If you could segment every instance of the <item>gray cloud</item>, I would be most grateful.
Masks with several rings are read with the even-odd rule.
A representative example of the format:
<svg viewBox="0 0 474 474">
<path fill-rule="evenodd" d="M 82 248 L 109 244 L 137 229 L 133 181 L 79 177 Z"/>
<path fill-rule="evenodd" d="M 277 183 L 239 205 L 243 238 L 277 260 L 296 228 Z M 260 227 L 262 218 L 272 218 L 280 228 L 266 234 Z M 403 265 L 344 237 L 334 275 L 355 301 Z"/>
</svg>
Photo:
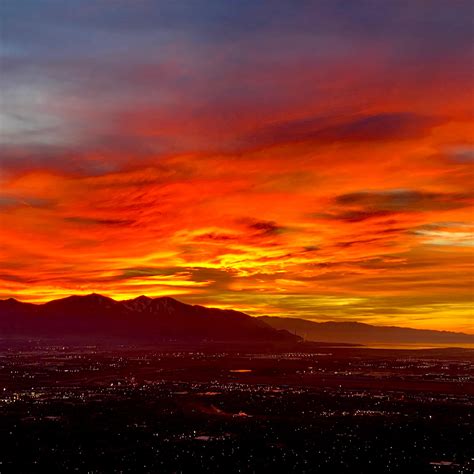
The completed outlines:
<svg viewBox="0 0 474 474">
<path fill-rule="evenodd" d="M 284 228 L 280 226 L 276 223 L 272 221 L 255 221 L 248 224 L 249 228 L 256 231 L 261 235 L 276 235 L 284 231 Z"/>
<path fill-rule="evenodd" d="M 123 226 L 127 227 L 134 224 L 135 222 L 134 220 L 124 219 L 108 219 L 94 218 L 77 216 L 64 217 L 65 221 L 82 225 L 93 225 L 116 226 Z"/>
<path fill-rule="evenodd" d="M 447 193 L 429 192 L 413 190 L 391 190 L 387 191 L 364 191 L 345 194 L 336 197 L 334 201 L 337 206 L 362 208 L 363 212 L 374 213 L 419 212 L 437 210 L 447 210 L 461 208 L 469 206 L 472 199 L 471 195 L 456 193 Z"/>
<path fill-rule="evenodd" d="M 311 141 L 319 143 L 346 142 L 361 142 L 380 141 L 403 140 L 421 137 L 429 132 L 433 126 L 442 123 L 442 119 L 435 117 L 429 117 L 407 112 L 385 113 L 373 115 L 350 117 L 310 117 L 267 125 L 241 138 L 241 146 L 267 146 L 281 143 Z"/>
</svg>

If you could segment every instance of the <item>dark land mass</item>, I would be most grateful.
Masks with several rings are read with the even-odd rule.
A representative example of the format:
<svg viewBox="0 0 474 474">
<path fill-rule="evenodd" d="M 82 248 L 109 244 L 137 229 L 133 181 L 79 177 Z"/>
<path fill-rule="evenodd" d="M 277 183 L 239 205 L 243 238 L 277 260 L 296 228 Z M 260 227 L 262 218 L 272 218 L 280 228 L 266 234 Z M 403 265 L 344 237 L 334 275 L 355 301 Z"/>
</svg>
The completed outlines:
<svg viewBox="0 0 474 474">
<path fill-rule="evenodd" d="M 284 329 L 309 341 L 330 342 L 342 342 L 360 344 L 382 343 L 399 344 L 407 343 L 448 344 L 474 344 L 474 335 L 456 332 L 429 330 L 424 330 L 392 326 L 378 326 L 355 322 L 315 322 L 304 319 L 262 316 L 258 319 L 277 329 Z"/>
<path fill-rule="evenodd" d="M 211 344 L 201 346 L 200 350 L 181 350 L 175 345 L 167 348 L 76 346 L 4 339 L 0 349 L 0 472 L 40 473 L 44 472 L 217 473 L 245 473 L 276 472 L 349 474 L 358 473 L 474 473 L 474 417 L 474 351 L 457 349 L 415 350 L 374 350 L 363 348 L 322 348 L 314 352 L 254 352 L 242 349 L 229 351 Z"/>
<path fill-rule="evenodd" d="M 299 350 L 312 350 L 317 346 L 333 345 L 343 346 L 376 343 L 474 344 L 474 335 L 460 333 L 393 327 L 382 327 L 359 323 L 336 322 L 318 323 L 297 318 L 253 317 L 241 312 L 185 304 L 169 297 L 151 298 L 144 296 L 124 301 L 118 301 L 96 294 L 82 296 L 73 296 L 40 304 L 23 303 L 14 299 L 0 300 L 0 334 L 7 338 L 20 337 L 48 338 L 80 343 L 102 342 L 129 343 L 136 340 L 142 343 L 185 343 L 190 345 L 211 343 L 232 344 L 254 344 L 256 348 L 265 346 L 272 349 L 295 347 Z"/>
<path fill-rule="evenodd" d="M 277 330 L 258 319 L 237 311 L 216 309 L 184 304 L 170 297 L 150 298 L 144 296 L 124 301 L 118 301 L 96 294 L 84 296 L 73 296 L 48 302 L 44 304 L 30 304 L 11 299 L 0 301 L 0 333 L 6 336 L 28 336 L 89 341 L 101 339 L 131 341 L 187 341 L 191 343 L 198 341 L 231 341 L 277 343 L 296 343 L 302 339 L 284 330 Z"/>
<path fill-rule="evenodd" d="M 0 472 L 44 473 L 66 472 L 183 473 L 255 473 L 276 472 L 349 474 L 358 473 L 474 473 L 474 350 L 457 348 L 418 350 L 375 349 L 332 341 L 310 342 L 286 329 L 274 328 L 261 319 L 237 312 L 187 305 L 170 298 L 139 298 L 120 302 L 95 294 L 82 297 L 75 296 L 36 306 L 10 299 L 0 303 Z M 343 331 L 337 340 L 345 339 Z"/>
</svg>

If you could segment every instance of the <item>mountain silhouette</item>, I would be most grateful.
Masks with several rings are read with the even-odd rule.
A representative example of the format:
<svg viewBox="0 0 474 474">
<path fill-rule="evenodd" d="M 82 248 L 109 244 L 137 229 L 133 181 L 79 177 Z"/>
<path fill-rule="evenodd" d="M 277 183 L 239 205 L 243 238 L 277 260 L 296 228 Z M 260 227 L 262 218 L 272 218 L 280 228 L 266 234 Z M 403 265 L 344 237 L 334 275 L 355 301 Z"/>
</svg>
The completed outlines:
<svg viewBox="0 0 474 474">
<path fill-rule="evenodd" d="M 303 338 L 308 341 L 349 343 L 354 344 L 386 343 L 401 344 L 420 343 L 443 344 L 474 344 L 474 335 L 457 332 L 426 330 L 392 326 L 378 326 L 355 322 L 314 322 L 305 319 L 263 316 L 258 319 L 277 329 L 284 329 Z"/>
<path fill-rule="evenodd" d="M 0 333 L 4 336 L 57 337 L 59 338 L 83 336 L 101 338 L 112 338 L 117 337 L 128 340 L 139 340 L 156 341 L 161 340 L 198 341 L 283 342 L 297 342 L 302 339 L 284 330 L 274 329 L 263 321 L 240 312 L 185 304 L 169 297 L 150 298 L 145 296 L 140 296 L 134 299 L 119 301 L 97 294 L 91 294 L 84 296 L 72 296 L 40 304 L 23 303 L 11 298 L 7 300 L 0 300 Z"/>
<path fill-rule="evenodd" d="M 455 332 L 424 330 L 391 326 L 377 326 L 355 322 L 315 322 L 303 319 L 264 316 L 256 318 L 241 312 L 186 304 L 170 297 L 151 298 L 143 295 L 133 299 L 119 301 L 94 293 L 83 296 L 75 295 L 41 304 L 24 303 L 11 298 L 0 301 L 0 337 L 39 337 L 65 339 L 73 337 L 99 339 L 119 338 L 128 341 L 147 341 L 242 342 L 297 343 L 303 340 L 324 343 L 368 344 L 373 343 L 402 343 L 474 344 L 474 335 Z"/>
</svg>

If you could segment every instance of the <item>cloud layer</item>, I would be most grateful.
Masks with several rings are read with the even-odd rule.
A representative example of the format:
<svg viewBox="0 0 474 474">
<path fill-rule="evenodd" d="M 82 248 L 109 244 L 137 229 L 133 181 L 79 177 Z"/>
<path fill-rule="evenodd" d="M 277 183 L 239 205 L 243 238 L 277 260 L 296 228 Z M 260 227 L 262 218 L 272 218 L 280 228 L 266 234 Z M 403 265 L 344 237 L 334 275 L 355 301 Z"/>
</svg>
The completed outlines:
<svg viewBox="0 0 474 474">
<path fill-rule="evenodd" d="M 139 295 L 175 295 L 188 302 L 240 309 L 255 315 L 272 314 L 325 320 L 340 319 L 474 332 L 472 325 L 472 136 L 472 3 L 467 1 L 410 2 L 339 2 L 249 2 L 195 1 L 81 2 L 4 0 L 1 5 L 2 28 L 0 84 L 2 88 L 0 168 L 0 296 L 39 301 L 73 293 L 101 292 L 118 298 Z"/>
</svg>

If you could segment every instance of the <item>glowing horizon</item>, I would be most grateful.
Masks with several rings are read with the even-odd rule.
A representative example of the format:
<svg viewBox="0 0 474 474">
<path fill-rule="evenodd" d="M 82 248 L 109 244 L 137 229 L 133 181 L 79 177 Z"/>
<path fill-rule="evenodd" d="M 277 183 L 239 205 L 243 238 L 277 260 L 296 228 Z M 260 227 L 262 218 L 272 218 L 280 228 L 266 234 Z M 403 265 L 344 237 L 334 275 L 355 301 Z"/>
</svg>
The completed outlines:
<svg viewBox="0 0 474 474">
<path fill-rule="evenodd" d="M 240 310 L 250 314 L 298 317 L 318 321 L 339 320 L 474 333 L 473 312 L 472 194 L 474 145 L 471 4 L 460 1 L 454 9 L 448 2 L 436 0 L 429 7 L 421 1 L 374 8 L 372 2 L 360 2 L 356 8 L 334 2 L 293 7 L 287 2 L 276 2 L 272 12 L 249 2 L 232 9 L 220 2 L 200 1 L 200 8 L 145 0 L 139 3 L 122 0 L 112 8 L 103 2 L 68 5 L 56 0 L 13 2 L 2 2 L 2 92 L 0 170 L 0 299 L 13 297 L 23 301 L 42 302 L 74 294 L 98 293 L 121 300 L 138 296 L 172 296 L 187 303 Z"/>
</svg>

